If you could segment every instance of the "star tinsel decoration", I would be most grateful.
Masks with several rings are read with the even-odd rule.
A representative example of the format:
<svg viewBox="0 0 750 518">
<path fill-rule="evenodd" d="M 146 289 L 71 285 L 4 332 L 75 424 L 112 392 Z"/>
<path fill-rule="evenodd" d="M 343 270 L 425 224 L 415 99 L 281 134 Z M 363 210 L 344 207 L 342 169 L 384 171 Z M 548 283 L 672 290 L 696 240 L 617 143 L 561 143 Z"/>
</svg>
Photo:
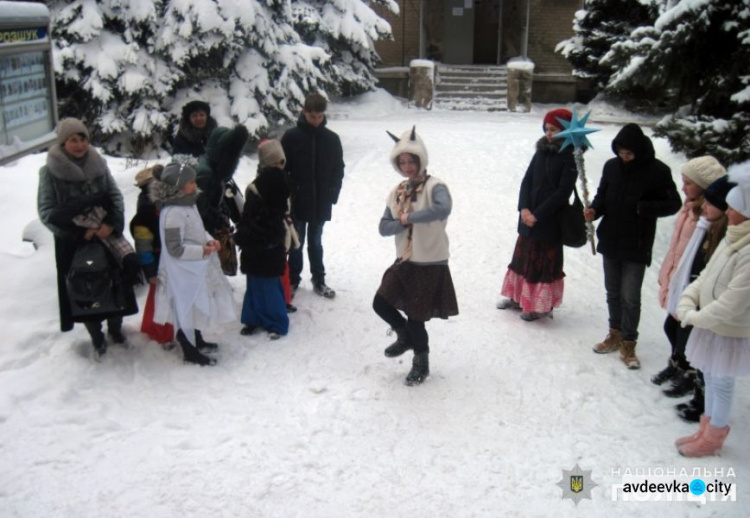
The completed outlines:
<svg viewBox="0 0 750 518">
<path fill-rule="evenodd" d="M 555 138 L 565 138 L 560 150 L 564 149 L 569 145 L 579 149 L 582 145 L 588 148 L 593 148 L 586 135 L 600 130 L 596 128 L 584 127 L 590 115 L 591 111 L 587 112 L 582 119 L 579 120 L 577 110 L 574 110 L 571 121 L 567 121 L 558 117 L 558 121 L 564 126 L 563 130 L 554 135 Z"/>
</svg>

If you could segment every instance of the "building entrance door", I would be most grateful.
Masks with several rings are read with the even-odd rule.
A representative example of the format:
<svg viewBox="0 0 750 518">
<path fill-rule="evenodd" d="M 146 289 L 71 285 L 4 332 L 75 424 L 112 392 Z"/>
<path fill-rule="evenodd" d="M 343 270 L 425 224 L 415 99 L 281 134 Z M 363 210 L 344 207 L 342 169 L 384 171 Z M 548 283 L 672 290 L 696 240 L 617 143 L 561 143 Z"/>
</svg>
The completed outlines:
<svg viewBox="0 0 750 518">
<path fill-rule="evenodd" d="M 475 4 L 474 49 L 473 62 L 479 64 L 498 64 L 498 38 L 501 0 L 475 0 Z"/>
<path fill-rule="evenodd" d="M 474 0 L 444 0 L 443 32 L 443 61 L 448 64 L 470 64 L 474 62 L 474 29 L 475 17 Z"/>
</svg>

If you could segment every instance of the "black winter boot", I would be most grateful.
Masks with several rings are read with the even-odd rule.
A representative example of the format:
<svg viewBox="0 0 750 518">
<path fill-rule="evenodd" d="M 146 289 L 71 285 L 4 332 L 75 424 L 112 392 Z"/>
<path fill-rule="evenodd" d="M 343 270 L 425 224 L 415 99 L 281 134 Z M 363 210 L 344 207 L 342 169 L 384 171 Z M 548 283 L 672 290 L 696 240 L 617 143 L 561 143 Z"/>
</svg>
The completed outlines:
<svg viewBox="0 0 750 518">
<path fill-rule="evenodd" d="M 412 368 L 406 378 L 405 382 L 407 386 L 412 386 L 421 384 L 429 375 L 429 353 L 425 352 L 421 353 L 415 354 L 413 360 Z"/>
<path fill-rule="evenodd" d="M 687 403 L 683 403 L 676 406 L 678 415 L 682 419 L 689 422 L 698 422 L 705 409 L 704 407 L 705 403 L 705 388 L 702 375 L 699 371 L 696 381 L 693 398 Z"/>
<path fill-rule="evenodd" d="M 201 331 L 196 329 L 195 332 L 196 345 L 199 351 L 203 353 L 209 352 L 217 352 L 219 347 L 217 343 L 209 342 L 205 341 L 201 332 Z"/>
<path fill-rule="evenodd" d="M 86 322 L 84 324 L 91 338 L 94 351 L 94 359 L 98 360 L 107 352 L 107 345 L 104 334 L 102 330 L 101 322 Z"/>
<path fill-rule="evenodd" d="M 661 371 L 651 377 L 651 382 L 657 385 L 661 385 L 667 381 L 674 380 L 677 373 L 679 369 L 676 362 L 670 358 L 667 366 Z"/>
<path fill-rule="evenodd" d="M 177 331 L 176 338 L 183 351 L 184 357 L 184 361 L 188 363 L 192 363 L 203 366 L 212 366 L 216 364 L 216 360 L 206 356 L 199 351 L 187 338 L 183 331 L 181 329 Z"/>
<path fill-rule="evenodd" d="M 408 331 L 405 327 L 398 329 L 394 329 L 397 336 L 397 340 L 386 348 L 384 351 L 385 356 L 390 358 L 397 357 L 403 354 L 408 350 L 413 348 Z"/>
<path fill-rule="evenodd" d="M 691 393 L 695 388 L 695 381 L 698 373 L 694 370 L 688 370 L 686 371 L 680 371 L 684 374 L 674 382 L 671 387 L 663 390 L 663 392 L 667 397 L 674 398 L 682 397 Z"/>
<path fill-rule="evenodd" d="M 122 331 L 122 317 L 117 317 L 115 318 L 107 320 L 108 334 L 111 338 L 114 343 L 119 344 L 126 344 L 126 339 Z"/>
</svg>

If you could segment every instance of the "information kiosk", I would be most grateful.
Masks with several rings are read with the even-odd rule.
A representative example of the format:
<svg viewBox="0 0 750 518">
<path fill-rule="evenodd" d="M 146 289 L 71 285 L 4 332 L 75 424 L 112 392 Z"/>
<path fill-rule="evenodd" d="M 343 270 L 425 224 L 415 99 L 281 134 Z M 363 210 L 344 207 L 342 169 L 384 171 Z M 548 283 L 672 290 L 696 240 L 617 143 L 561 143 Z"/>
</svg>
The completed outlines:
<svg viewBox="0 0 750 518">
<path fill-rule="evenodd" d="M 0 1 L 0 165 L 47 147 L 54 142 L 57 116 L 50 32 L 50 15 L 46 6 L 39 3 Z"/>
</svg>

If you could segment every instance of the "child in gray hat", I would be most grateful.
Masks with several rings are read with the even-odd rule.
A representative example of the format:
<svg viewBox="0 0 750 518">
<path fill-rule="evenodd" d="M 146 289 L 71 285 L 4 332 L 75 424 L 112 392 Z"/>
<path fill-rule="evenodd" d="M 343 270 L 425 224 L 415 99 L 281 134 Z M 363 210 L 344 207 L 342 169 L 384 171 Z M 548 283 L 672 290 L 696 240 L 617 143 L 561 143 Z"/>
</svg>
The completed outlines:
<svg viewBox="0 0 750 518">
<path fill-rule="evenodd" d="M 235 321 L 236 313 L 230 285 L 223 275 L 216 253 L 221 246 L 205 229 L 196 205 L 197 193 L 196 172 L 190 165 L 183 163 L 171 163 L 161 171 L 154 171 L 154 180 L 151 185 L 151 197 L 160 211 L 159 232 L 163 250 L 160 260 L 155 301 L 154 322 L 161 324 L 172 323 L 177 329 L 176 338 L 183 351 L 185 361 L 203 366 L 216 364 L 216 360 L 204 354 L 217 351 L 218 345 L 204 340 L 200 330 L 206 326 Z"/>
</svg>

